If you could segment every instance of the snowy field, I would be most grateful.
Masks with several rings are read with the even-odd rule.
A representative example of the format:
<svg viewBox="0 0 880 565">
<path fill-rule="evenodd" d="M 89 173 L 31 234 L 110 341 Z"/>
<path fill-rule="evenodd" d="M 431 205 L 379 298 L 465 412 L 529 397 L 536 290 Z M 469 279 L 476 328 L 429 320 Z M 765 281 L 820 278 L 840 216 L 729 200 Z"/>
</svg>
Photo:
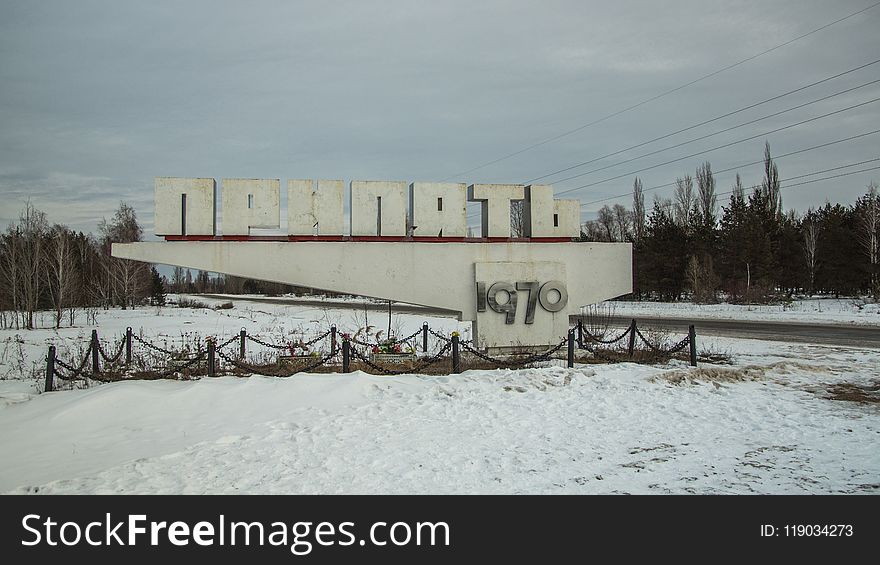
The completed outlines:
<svg viewBox="0 0 880 565">
<path fill-rule="evenodd" d="M 660 317 L 694 319 L 722 319 L 785 322 L 798 322 L 814 324 L 843 324 L 880 325 L 880 304 L 867 302 L 862 299 L 811 298 L 796 300 L 789 304 L 762 305 L 714 304 L 695 304 L 687 302 L 663 303 L 659 302 L 611 301 L 604 303 L 604 308 L 612 312 L 616 316 L 627 318 L 652 317 Z"/>
<path fill-rule="evenodd" d="M 880 350 L 716 338 L 701 339 L 701 347 L 730 354 L 732 365 L 691 368 L 677 361 L 664 366 L 580 365 L 568 370 L 559 363 L 536 369 L 467 372 L 461 375 L 380 377 L 362 373 L 297 375 L 289 378 L 225 377 L 195 381 L 129 381 L 41 395 L 27 371 L 40 364 L 50 341 L 69 353 L 89 338 L 90 325 L 73 329 L 0 332 L 6 349 L 0 361 L 0 492 L 15 493 L 842 493 L 876 493 L 880 487 L 880 406 L 877 402 Z M 98 312 L 98 330 L 109 341 L 130 325 L 146 339 L 171 344 L 186 341 L 189 334 L 231 336 L 244 326 L 267 339 L 314 334 L 316 325 L 338 324 L 341 331 L 357 331 L 365 312 L 242 302 L 229 310 L 148 309 Z M 394 331 L 404 335 L 419 329 L 425 317 L 395 314 Z M 446 318 L 430 318 L 431 327 L 447 332 L 468 327 Z M 385 313 L 369 312 L 369 324 L 385 329 Z"/>
</svg>

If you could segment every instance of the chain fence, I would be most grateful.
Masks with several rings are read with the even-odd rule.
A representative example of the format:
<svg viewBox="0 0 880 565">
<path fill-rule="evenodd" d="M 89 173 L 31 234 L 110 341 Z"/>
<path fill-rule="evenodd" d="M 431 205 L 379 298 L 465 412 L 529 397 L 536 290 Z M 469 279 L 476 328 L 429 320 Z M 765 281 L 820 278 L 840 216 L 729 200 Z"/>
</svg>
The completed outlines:
<svg viewBox="0 0 880 565">
<path fill-rule="evenodd" d="M 604 345 L 615 345 L 629 336 L 630 340 L 627 349 L 627 355 L 632 359 L 635 355 L 635 341 L 636 337 L 650 352 L 661 358 L 670 358 L 682 351 L 691 344 L 695 336 L 694 326 L 690 326 L 690 333 L 669 348 L 665 348 L 649 339 L 637 326 L 636 320 L 632 320 L 630 326 L 622 333 L 616 337 L 609 339 L 604 339 L 589 332 L 580 320 L 573 331 L 579 331 L 587 340 L 580 340 L 579 347 L 591 353 L 595 357 L 608 362 L 620 362 L 621 359 L 613 357 L 596 346 L 592 346 L 588 342 Z M 691 365 L 696 364 L 694 347 L 691 353 Z"/>
<path fill-rule="evenodd" d="M 341 333 L 341 347 L 336 343 L 337 335 L 335 326 L 309 340 L 278 345 L 242 331 L 218 344 L 214 338 L 207 338 L 207 348 L 203 348 L 199 340 L 195 353 L 190 353 L 186 346 L 181 350 L 170 349 L 151 342 L 127 329 L 125 336 L 110 354 L 94 333 L 80 363 L 69 362 L 55 356 L 55 347 L 51 345 L 47 363 L 46 390 L 53 390 L 54 377 L 65 381 L 84 380 L 110 381 L 133 378 L 193 378 L 243 372 L 268 376 L 283 376 L 312 371 L 324 366 L 338 370 L 342 355 L 342 372 L 349 372 L 352 359 L 378 374 L 395 375 L 419 372 L 451 360 L 452 372 L 459 372 L 475 358 L 494 367 L 522 367 L 555 359 L 567 359 L 569 368 L 574 365 L 574 349 L 587 351 L 595 359 L 611 363 L 635 359 L 635 344 L 636 338 L 655 359 L 670 358 L 690 346 L 691 365 L 696 365 L 694 326 L 690 326 L 689 334 L 668 348 L 644 335 L 634 320 L 629 328 L 614 338 L 593 335 L 583 327 L 582 322 L 570 329 L 565 339 L 541 352 L 528 355 L 514 353 L 490 355 L 487 349 L 474 346 L 472 340 L 460 340 L 455 333 L 450 338 L 426 326 L 408 336 L 372 344 Z M 328 350 L 316 352 L 309 356 L 278 356 L 274 363 L 255 363 L 247 360 L 246 343 L 250 342 L 277 351 L 310 348 L 332 335 L 333 340 Z M 370 353 L 383 353 L 389 342 L 410 344 L 410 353 L 394 361 L 373 357 Z M 148 363 L 142 355 L 133 359 L 132 344 L 142 346 L 153 355 Z M 408 342 L 420 336 L 425 340 L 422 345 L 424 355 L 418 356 L 419 345 Z M 433 336 L 435 353 L 427 355 L 427 335 Z M 616 350 L 607 347 L 621 342 L 629 337 L 625 355 L 619 346 Z M 234 354 L 223 351 L 237 341 L 242 349 Z M 568 344 L 567 357 L 558 353 Z M 98 358 L 104 361 L 103 369 L 99 367 Z M 641 356 L 638 361 L 651 360 Z"/>
</svg>

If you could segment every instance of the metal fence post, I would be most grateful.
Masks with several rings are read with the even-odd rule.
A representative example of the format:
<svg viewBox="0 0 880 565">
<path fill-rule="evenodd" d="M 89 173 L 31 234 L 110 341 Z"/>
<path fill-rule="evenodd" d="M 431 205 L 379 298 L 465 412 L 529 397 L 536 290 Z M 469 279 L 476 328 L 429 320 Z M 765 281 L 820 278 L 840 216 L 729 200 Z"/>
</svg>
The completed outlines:
<svg viewBox="0 0 880 565">
<path fill-rule="evenodd" d="M 628 354 L 631 358 L 634 354 L 634 350 L 637 328 L 637 324 L 635 319 L 632 319 L 629 332 Z"/>
<path fill-rule="evenodd" d="M 582 318 L 579 318 L 577 324 L 577 340 L 578 348 L 583 348 L 583 322 Z"/>
<path fill-rule="evenodd" d="M 213 338 L 209 338 L 207 341 L 207 353 L 208 375 L 210 377 L 214 377 L 216 372 L 215 360 L 215 342 Z"/>
<path fill-rule="evenodd" d="M 337 351 L 337 328 L 335 324 L 333 324 L 330 329 L 331 335 L 331 356 L 335 356 Z"/>
<path fill-rule="evenodd" d="M 47 357 L 47 362 L 45 380 L 44 392 L 50 392 L 54 390 L 54 368 L 55 364 L 56 348 L 54 345 L 50 345 Z"/>
<path fill-rule="evenodd" d="M 343 337 L 342 350 L 342 358 L 343 356 L 342 365 L 342 371 L 347 374 L 350 370 L 350 344 L 349 340 L 345 337 Z"/>
<path fill-rule="evenodd" d="M 697 365 L 696 337 L 695 327 L 694 325 L 689 325 L 689 335 L 690 357 L 690 365 L 696 367 Z"/>
<path fill-rule="evenodd" d="M 427 322 L 424 322 L 422 328 L 423 353 L 427 353 L 428 349 L 428 326 Z"/>
<path fill-rule="evenodd" d="M 99 347 L 98 334 L 96 329 L 92 331 L 91 344 L 92 366 L 92 374 L 96 376 L 99 372 Z"/>
<path fill-rule="evenodd" d="M 567 368 L 573 368 L 574 364 L 574 350 L 575 340 L 574 342 L 575 330 L 569 330 L 567 340 L 567 347 L 568 345 L 567 354 Z"/>
<path fill-rule="evenodd" d="M 240 330 L 239 356 L 240 359 L 244 359 L 246 354 L 246 339 L 247 333 L 245 327 Z"/>
<path fill-rule="evenodd" d="M 126 331 L 125 342 L 126 364 L 130 364 L 132 359 L 132 328 L 127 326 Z"/>
<path fill-rule="evenodd" d="M 459 336 L 453 333 L 452 340 L 452 371 L 455 375 L 461 373 L 461 367 L 459 345 Z"/>
</svg>

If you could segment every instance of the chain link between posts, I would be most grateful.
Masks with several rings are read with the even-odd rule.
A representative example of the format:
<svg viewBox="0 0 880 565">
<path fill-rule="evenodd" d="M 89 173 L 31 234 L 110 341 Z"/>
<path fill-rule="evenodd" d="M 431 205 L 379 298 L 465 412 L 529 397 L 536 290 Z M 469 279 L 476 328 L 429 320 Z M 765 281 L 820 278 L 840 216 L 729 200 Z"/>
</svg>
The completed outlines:
<svg viewBox="0 0 880 565">
<path fill-rule="evenodd" d="M 279 375 L 261 372 L 262 368 L 250 364 L 226 355 L 223 351 L 216 350 L 220 358 L 237 368 L 247 371 L 254 374 L 258 374 L 264 376 L 277 376 Z M 296 372 L 307 372 L 323 365 L 337 355 L 332 352 L 320 358 L 315 362 L 305 366 L 297 368 Z"/>
<path fill-rule="evenodd" d="M 55 359 L 55 363 L 70 372 L 70 375 L 64 375 L 55 369 L 55 375 L 64 380 L 84 380 L 87 376 L 84 371 L 89 362 L 92 349 L 91 343 L 84 353 L 83 359 L 78 368 L 76 368 L 57 357 Z"/>
<path fill-rule="evenodd" d="M 452 342 L 451 338 L 445 336 L 429 328 L 429 333 L 442 341 L 450 343 Z M 459 345 L 463 346 L 471 344 L 474 341 L 473 340 L 459 340 Z"/>
<path fill-rule="evenodd" d="M 351 349 L 352 356 L 358 359 L 369 367 L 381 373 L 389 375 L 395 375 L 408 374 L 420 371 L 440 361 L 444 358 L 444 354 L 448 352 L 452 345 L 450 341 L 434 355 L 423 359 L 419 364 L 409 368 L 400 370 L 389 369 L 373 363 L 370 359 L 359 352 L 355 349 Z"/>
<path fill-rule="evenodd" d="M 645 345 L 654 352 L 669 355 L 676 353 L 684 349 L 690 342 L 690 336 L 687 336 L 678 342 L 678 343 L 668 350 L 654 345 L 636 328 L 636 334 Z"/>
<path fill-rule="evenodd" d="M 111 364 L 115 364 L 120 358 L 124 350 L 125 346 L 125 340 L 124 337 L 117 348 L 116 353 L 112 357 L 107 354 L 104 349 L 99 340 L 98 343 L 98 348 L 100 356 L 104 359 L 104 361 Z"/>
<path fill-rule="evenodd" d="M 594 335 L 584 328 L 583 329 L 583 333 L 592 341 L 603 344 L 609 345 L 617 342 L 627 337 L 632 330 L 632 326 L 631 326 L 619 336 L 613 339 L 606 340 L 598 337 Z"/>
<path fill-rule="evenodd" d="M 506 359 L 496 358 L 483 353 L 473 348 L 466 344 L 462 345 L 463 350 L 468 352 L 486 361 L 497 364 L 521 366 L 536 362 L 550 360 L 553 354 L 567 344 L 569 338 L 565 338 L 558 344 L 547 351 L 522 359 L 510 358 Z"/>
<path fill-rule="evenodd" d="M 206 351 L 200 351 L 198 355 L 188 360 L 181 365 L 171 368 L 159 374 L 160 377 L 164 378 L 183 371 L 206 359 L 207 355 Z"/>
<path fill-rule="evenodd" d="M 145 340 L 136 334 L 132 334 L 132 339 L 148 348 L 164 354 L 172 356 L 176 355 L 176 352 L 157 346 Z"/>
<path fill-rule="evenodd" d="M 282 350 L 283 349 L 288 349 L 292 346 L 300 348 L 304 348 L 313 345 L 329 336 L 333 329 L 326 331 L 322 334 L 306 342 L 291 342 L 287 344 L 280 345 L 267 342 L 248 334 L 246 335 L 246 339 L 255 343 L 274 349 Z M 234 336 L 229 342 L 233 341 L 239 337 L 238 336 Z M 222 347 L 226 345 L 226 343 L 224 343 Z"/>
</svg>

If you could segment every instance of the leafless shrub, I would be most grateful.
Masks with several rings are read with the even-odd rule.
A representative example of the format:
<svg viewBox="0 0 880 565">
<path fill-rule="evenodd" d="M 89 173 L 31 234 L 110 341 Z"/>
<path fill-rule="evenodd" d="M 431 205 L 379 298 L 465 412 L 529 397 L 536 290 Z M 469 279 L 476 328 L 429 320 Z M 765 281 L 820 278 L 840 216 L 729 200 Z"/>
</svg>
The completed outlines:
<svg viewBox="0 0 880 565">
<path fill-rule="evenodd" d="M 615 315 L 615 306 L 613 302 L 604 302 L 590 305 L 583 309 L 583 321 L 584 327 L 589 334 L 601 339 L 605 338 L 614 319 Z"/>
</svg>

